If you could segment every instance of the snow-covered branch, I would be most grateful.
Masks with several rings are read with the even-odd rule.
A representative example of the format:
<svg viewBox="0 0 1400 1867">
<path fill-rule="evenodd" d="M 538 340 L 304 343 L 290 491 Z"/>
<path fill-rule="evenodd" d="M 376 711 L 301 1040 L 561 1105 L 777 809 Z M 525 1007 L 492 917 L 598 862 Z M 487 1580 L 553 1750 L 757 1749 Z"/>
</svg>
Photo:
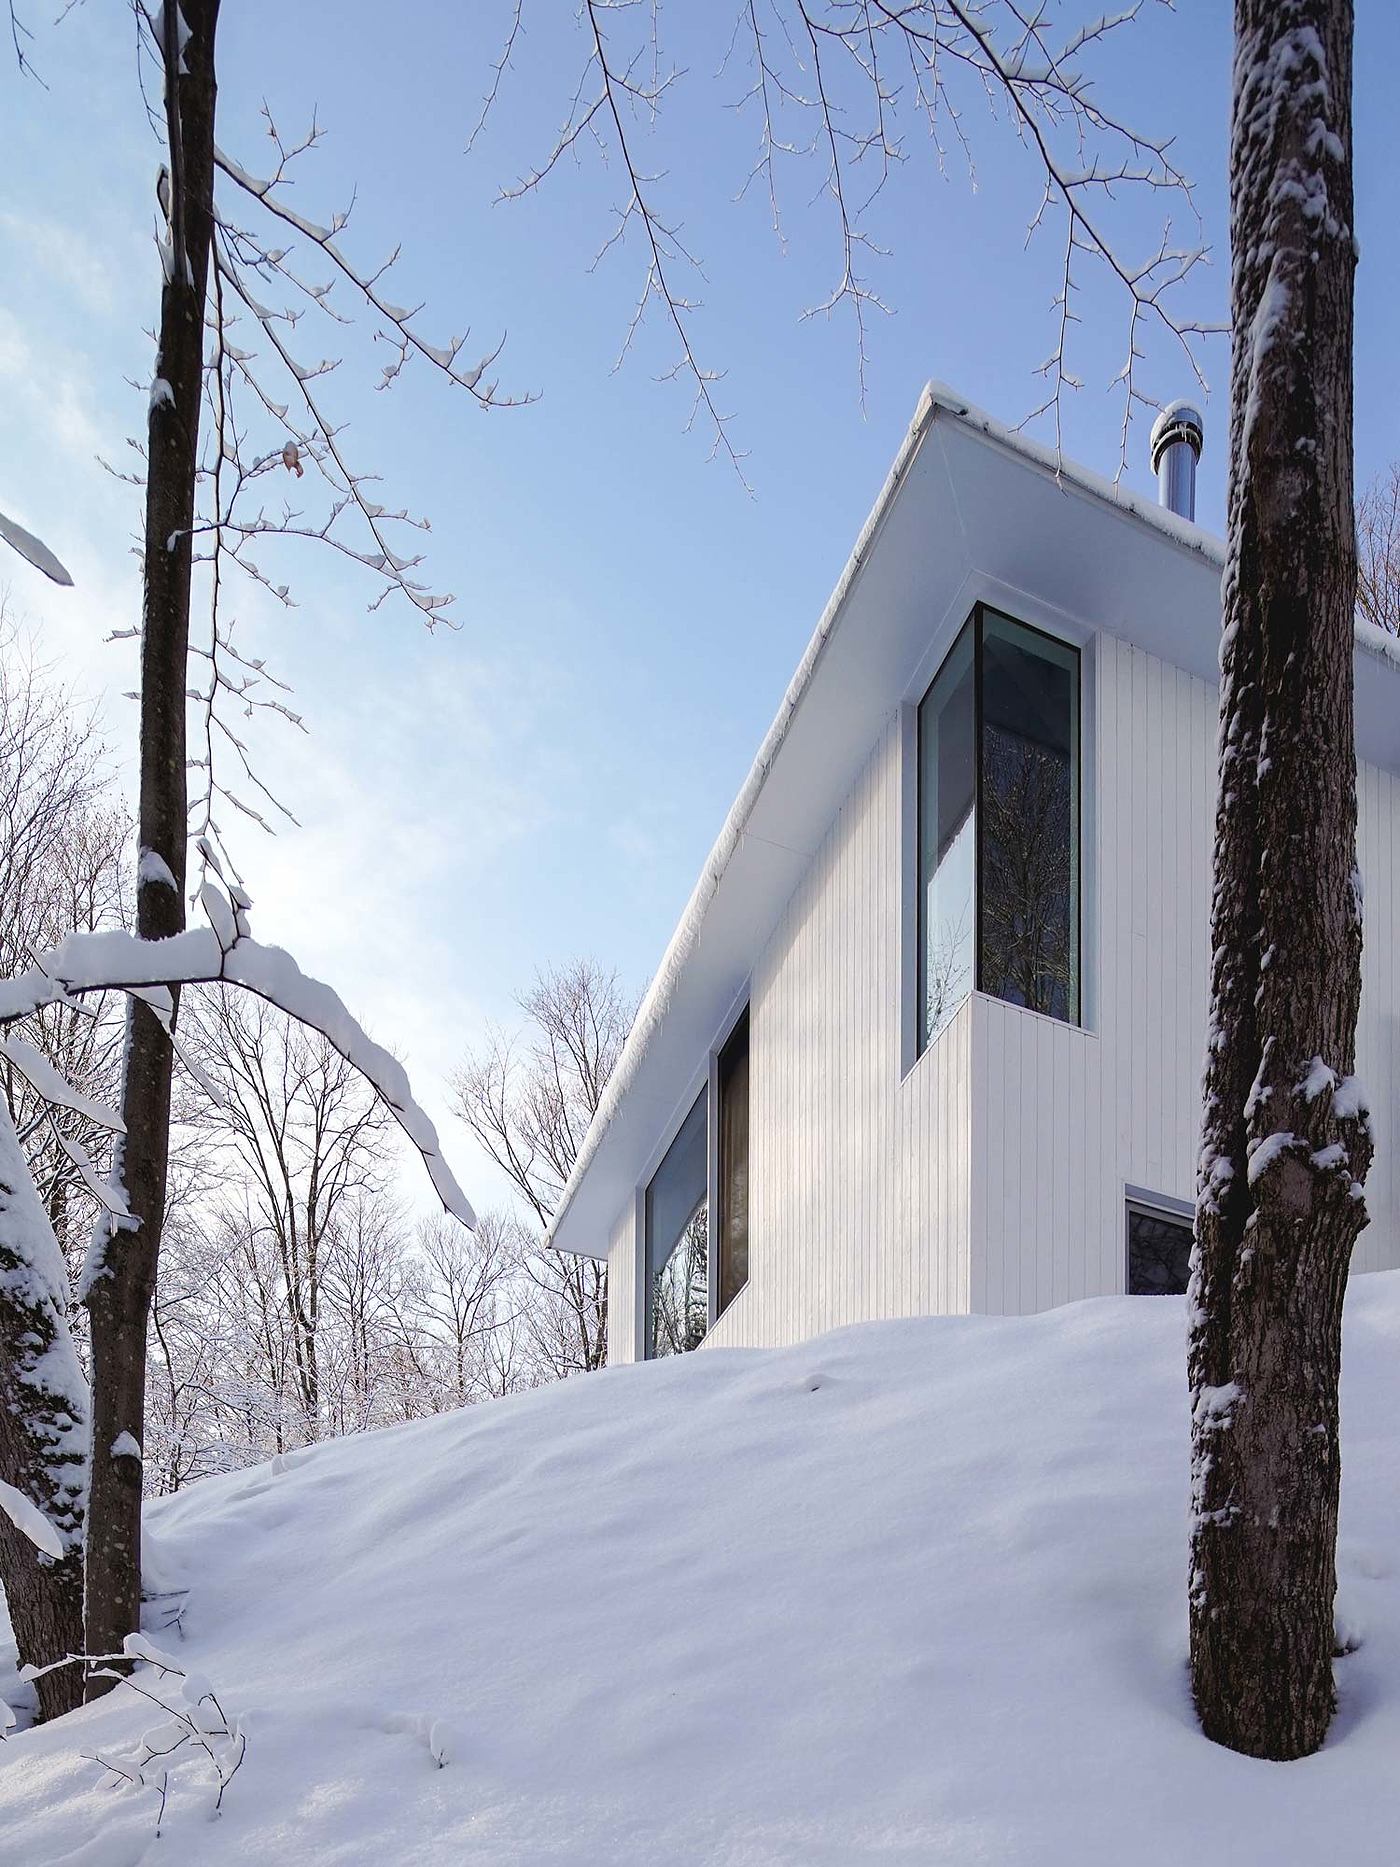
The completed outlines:
<svg viewBox="0 0 1400 1867">
<path fill-rule="evenodd" d="M 1052 416 L 1059 445 L 1062 394 L 1079 386 L 1069 355 L 1086 268 L 1105 276 L 1125 307 L 1126 357 L 1114 380 L 1124 400 L 1124 436 L 1134 408 L 1151 400 L 1137 388 L 1144 326 L 1169 339 L 1201 385 L 1201 338 L 1218 328 L 1179 308 L 1180 290 L 1208 258 L 1190 181 L 1173 158 L 1171 140 L 1141 130 L 1100 99 L 1085 60 L 1141 16 L 1144 0 L 1076 24 L 1056 25 L 1047 6 L 1015 0 L 742 0 L 723 69 L 745 54 L 752 76 L 736 104 L 757 117 L 760 149 L 739 193 L 761 178 L 779 239 L 779 169 L 816 171 L 834 222 L 837 268 L 831 291 L 803 315 L 830 315 L 847 306 L 854 319 L 863 392 L 868 313 L 887 309 L 871 279 L 872 265 L 886 255 L 869 228 L 870 211 L 896 169 L 916 153 L 910 130 L 927 139 L 941 171 L 953 144 L 976 181 L 966 113 L 971 102 L 1003 121 L 1025 149 L 1039 177 L 1039 204 L 1029 216 L 1028 239 L 1053 216 L 1064 226 L 1054 346 L 1043 367 L 1050 391 L 1032 416 Z M 625 187 L 604 252 L 638 229 L 645 277 L 627 343 L 653 302 L 671 326 L 680 352 L 669 374 L 689 376 L 717 447 L 730 452 L 726 419 L 711 399 L 715 372 L 698 361 L 690 326 L 696 305 L 685 286 L 702 271 L 661 204 L 661 176 L 649 170 L 642 139 L 666 113 L 667 95 L 682 74 L 659 69 L 654 12 L 630 0 L 584 0 L 578 11 L 582 56 L 563 126 L 545 158 L 508 196 L 538 188 L 564 159 L 595 147 L 603 158 L 620 157 Z M 1115 203 L 1127 189 L 1159 192 L 1190 230 L 1184 240 L 1175 235 L 1170 212 L 1160 240 L 1145 253 L 1131 254 L 1120 236 Z M 495 106 L 521 35 L 521 8 L 516 7 L 483 111 Z"/>
<path fill-rule="evenodd" d="M 396 1058 L 371 1040 L 332 988 L 305 975 L 286 951 L 257 943 L 247 931 L 246 910 L 230 901 L 212 882 L 204 883 L 200 898 L 211 923 L 156 942 L 119 930 L 71 935 L 24 974 L 0 984 L 0 1025 L 25 1017 L 49 1005 L 69 1003 L 87 993 L 120 990 L 138 993 L 158 1013 L 170 1010 L 169 987 L 224 983 L 248 990 L 304 1025 L 321 1033 L 370 1084 L 422 1158 L 443 1207 L 470 1228 L 475 1222 L 474 1212 L 441 1154 L 434 1125 L 412 1096 L 406 1072 Z"/>
<path fill-rule="evenodd" d="M 0 538 L 22 557 L 55 583 L 64 586 L 72 586 L 73 579 L 63 564 L 45 543 L 0 511 Z"/>
</svg>

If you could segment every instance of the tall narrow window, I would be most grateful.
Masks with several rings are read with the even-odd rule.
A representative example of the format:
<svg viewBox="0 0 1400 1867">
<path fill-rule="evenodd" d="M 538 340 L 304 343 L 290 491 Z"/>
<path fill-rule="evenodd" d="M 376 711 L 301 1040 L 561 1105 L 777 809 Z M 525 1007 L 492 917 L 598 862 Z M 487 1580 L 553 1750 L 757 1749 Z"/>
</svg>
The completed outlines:
<svg viewBox="0 0 1400 1867">
<path fill-rule="evenodd" d="M 717 1170 L 718 1313 L 722 1313 L 747 1282 L 749 1243 L 749 1012 L 745 1010 L 717 1058 L 718 1151 Z"/>
<path fill-rule="evenodd" d="M 1079 1014 L 1078 843 L 1078 655 L 1075 649 L 988 611 L 982 625 L 981 710 L 981 916 L 979 986 L 991 995 L 1062 1020 L 1076 1022 Z"/>
<path fill-rule="evenodd" d="M 919 875 L 920 1049 L 931 1041 L 972 988 L 974 975 L 976 746 L 974 626 L 967 625 L 919 707 Z"/>
<path fill-rule="evenodd" d="M 679 1130 L 647 1188 L 645 1202 L 646 1283 L 648 1354 L 660 1357 L 697 1348 L 707 1330 L 709 1298 L 707 1172 L 707 1094 L 702 1092 Z"/>
<path fill-rule="evenodd" d="M 937 1035 L 974 985 L 995 997 L 1073 1023 L 1080 1019 L 1079 656 L 1076 649 L 980 606 L 959 637 L 918 709 L 919 1034 L 921 1050 Z"/>
</svg>

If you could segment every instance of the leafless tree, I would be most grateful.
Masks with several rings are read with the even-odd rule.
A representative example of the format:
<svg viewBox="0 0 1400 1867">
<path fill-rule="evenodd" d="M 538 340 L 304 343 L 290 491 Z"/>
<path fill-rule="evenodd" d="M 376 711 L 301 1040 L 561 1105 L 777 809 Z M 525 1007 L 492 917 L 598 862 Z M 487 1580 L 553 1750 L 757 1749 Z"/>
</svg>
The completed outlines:
<svg viewBox="0 0 1400 1867">
<path fill-rule="evenodd" d="M 365 1254 L 384 1231 L 383 1182 L 388 1117 L 351 1064 L 323 1037 L 305 1032 L 268 1007 L 225 991 L 203 994 L 193 1012 L 191 1038 L 201 1067 L 220 1093 L 220 1103 L 200 1103 L 198 1118 L 211 1147 L 228 1149 L 228 1188 L 223 1225 L 253 1255 L 270 1246 L 281 1308 L 285 1310 L 294 1389 L 309 1440 L 319 1435 L 324 1395 L 320 1345 L 322 1310 L 337 1256 L 342 1287 L 355 1282 L 350 1262 L 356 1249 Z M 357 1288 L 368 1301 L 362 1258 Z"/>
<path fill-rule="evenodd" d="M 101 1002 L 90 1008 L 50 1006 L 0 1032 L 0 1209 L 0 1479 L 28 1494 L 59 1528 L 66 1554 L 50 1564 L 7 1519 L 0 1526 L 0 1574 L 17 1640 L 26 1657 L 46 1664 L 82 1644 L 83 1412 L 76 1396 L 69 1289 L 64 1257 L 95 1210 L 86 1190 L 107 1168 L 109 1132 L 89 1111 L 115 1093 L 121 1022 Z M 56 683 L 0 600 L 0 978 L 21 970 L 71 932 L 93 929 L 119 917 L 127 822 L 111 801 L 110 777 L 92 716 Z M 54 1715 L 74 1702 L 81 1682 L 73 1672 L 45 1676 L 39 1686 L 43 1715 Z M 52 1059 L 72 1094 L 55 1104 L 44 1065 Z M 56 1386 L 49 1375 L 64 1362 L 74 1379 Z M 34 1255 L 48 1252 L 48 1291 Z"/>
<path fill-rule="evenodd" d="M 0 594 L 0 978 L 21 970 L 70 933 L 120 923 L 124 907 L 124 866 L 131 824 L 115 795 L 111 772 L 93 715 L 62 687 L 38 656 L 34 640 L 8 617 Z M 117 1094 L 121 1029 L 115 1006 L 99 1004 L 83 1010 L 53 1005 L 14 1026 L 0 1044 L 0 1082 L 51 1223 L 68 1253 L 92 1209 L 83 1177 L 103 1174 L 109 1162 L 108 1132 L 76 1108 L 58 1109 L 34 1088 L 17 1061 L 16 1039 L 50 1059 L 82 1095 L 107 1102 Z"/>
<path fill-rule="evenodd" d="M 1332 1716 L 1342 1308 L 1352 1250 L 1366 1217 L 1363 1191 L 1373 1146 L 1364 1097 L 1354 1079 L 1362 932 L 1355 835 L 1354 640 L 1357 576 L 1352 454 L 1353 358 L 1352 8 L 1349 0 L 1236 0 L 1230 183 L 1234 346 L 1209 1029 L 1195 1257 L 1189 1303 L 1194 1456 L 1190 1604 L 1192 1685 L 1208 1736 L 1250 1755 L 1286 1760 L 1319 1748 Z"/>
<path fill-rule="evenodd" d="M 458 1113 L 517 1191 L 529 1214 L 542 1230 L 549 1223 L 629 1029 L 635 1007 L 621 989 L 617 976 L 584 959 L 544 973 L 518 1001 L 526 1023 L 518 1035 L 494 1031 L 482 1047 L 469 1054 L 454 1080 Z M 605 1261 L 535 1249 L 526 1255 L 526 1268 L 539 1297 L 527 1316 L 537 1352 L 555 1378 L 603 1366 L 607 1356 L 607 1282 Z"/>
<path fill-rule="evenodd" d="M 485 1213 L 473 1233 L 450 1219 L 424 1221 L 411 1231 L 393 1202 L 372 1193 L 342 1201 L 323 1244 L 316 1346 L 320 1406 L 314 1420 L 306 1414 L 296 1346 L 299 1329 L 284 1283 L 281 1252 L 269 1228 L 248 1223 L 245 1210 L 224 1200 L 210 1222 L 185 1212 L 168 1222 L 168 1254 L 154 1305 L 146 1466 L 148 1492 L 170 1492 L 211 1472 L 239 1468 L 309 1443 L 475 1403 L 534 1384 L 540 1375 L 519 1323 L 531 1296 L 519 1270 L 518 1222 Z"/>
<path fill-rule="evenodd" d="M 225 807 L 266 825 L 285 810 L 260 781 L 240 721 L 261 713 L 299 724 L 263 659 L 236 642 L 231 582 L 289 603 L 290 589 L 260 561 L 263 551 L 306 540 L 355 560 L 375 579 L 376 603 L 400 599 L 431 624 L 451 600 L 423 582 L 410 538 L 423 523 L 381 501 L 372 472 L 356 461 L 325 395 L 335 359 L 308 360 L 299 333 L 303 316 L 341 330 L 357 315 L 381 347 L 380 387 L 392 384 L 407 366 L 429 368 L 484 408 L 505 403 L 488 371 L 499 344 L 470 365 L 459 337 L 429 342 L 415 308 L 392 303 L 387 280 L 398 250 L 381 263 L 361 263 L 344 240 L 348 211 L 314 222 L 289 194 L 289 171 L 321 135 L 317 124 L 289 142 L 269 120 L 275 167 L 259 177 L 215 144 L 217 0 L 183 0 L 163 8 L 132 0 L 140 78 L 152 88 L 147 112 L 164 154 L 156 189 L 161 285 L 146 435 L 137 476 L 145 491 L 144 602 L 140 633 L 138 864 L 134 904 L 137 937 L 189 962 L 161 979 L 155 1005 L 146 978 L 128 979 L 122 1089 L 108 1218 L 94 1239 L 80 1291 L 89 1311 L 95 1445 L 85 1551 L 86 1651 L 112 1654 L 139 1621 L 141 1471 L 147 1340 L 166 1202 L 179 987 L 194 978 L 226 978 L 234 946 L 250 959 L 246 895 L 235 879 L 226 898 L 215 878 L 235 874 L 219 820 Z M 193 829 L 203 885 L 197 890 L 222 954 L 213 964 L 178 939 L 186 925 L 187 842 Z M 299 486 L 308 475 L 323 495 L 311 514 L 270 498 L 273 474 Z M 52 576 L 67 577 L 46 547 L 5 520 L 4 538 Z M 80 997 L 92 980 L 67 980 L 63 995 Z M 15 53 L 28 65 L 27 43 L 16 22 Z M 277 996 L 276 982 L 263 966 L 264 995 Z M 208 621 L 191 639 L 196 605 Z M 193 746 L 186 727 L 192 699 L 196 723 Z"/>
<path fill-rule="evenodd" d="M 423 1273 L 416 1292 L 416 1313 L 427 1356 L 438 1364 L 434 1392 L 451 1397 L 447 1404 L 465 1405 L 480 1398 L 512 1391 L 523 1382 L 516 1324 L 524 1298 L 514 1277 L 519 1256 L 513 1222 L 496 1214 L 483 1214 L 473 1234 L 443 1217 L 426 1221 L 418 1227 L 417 1246 Z"/>
<path fill-rule="evenodd" d="M 1122 299 L 1125 321 L 1123 361 L 1114 380 L 1122 392 L 1122 457 L 1134 406 L 1150 402 L 1137 382 L 1147 328 L 1164 333 L 1199 380 L 1199 339 L 1215 328 L 1178 308 L 1181 290 L 1207 255 L 1189 181 L 1172 158 L 1172 137 L 1139 130 L 1105 102 L 1089 71 L 1095 52 L 1141 13 L 1144 0 L 1064 28 L 1047 5 L 993 0 L 736 0 L 723 70 L 742 71 L 731 98 L 756 124 L 758 151 L 742 187 L 763 190 L 779 238 L 784 170 L 807 195 L 815 188 L 828 205 L 837 261 L 831 290 L 806 316 L 849 311 L 854 321 L 863 388 L 868 321 L 887 310 L 872 277 L 884 253 L 870 230 L 871 210 L 895 170 L 924 147 L 941 173 L 951 157 L 976 181 L 969 111 L 980 106 L 1018 138 L 1036 165 L 1040 192 L 1028 231 L 1055 226 L 1059 253 L 1054 345 L 1043 367 L 1048 393 L 1034 415 L 1051 415 L 1058 448 L 1063 393 L 1080 385 L 1069 353 L 1086 269 L 1097 269 Z M 579 49 L 560 132 L 534 168 L 503 194 L 512 198 L 539 188 L 562 162 L 592 149 L 621 172 L 622 186 L 599 256 L 634 237 L 644 274 L 623 354 L 651 309 L 670 329 L 674 359 L 668 376 L 690 382 L 693 421 L 702 419 L 718 449 L 740 464 L 717 389 L 719 372 L 702 361 L 692 336 L 703 263 L 682 238 L 679 209 L 666 203 L 661 167 L 649 142 L 684 74 L 664 57 L 658 9 L 639 0 L 584 0 L 577 13 Z M 1160 242 L 1132 255 L 1121 238 L 1115 204 L 1134 188 L 1163 196 L 1166 223 Z M 526 0 L 516 0 L 473 140 L 487 121 L 528 42 Z M 1173 212 L 1188 225 L 1184 240 L 1173 229 Z"/>
<path fill-rule="evenodd" d="M 1357 516 L 1358 550 L 1358 612 L 1367 620 L 1391 634 L 1400 636 L 1400 461 L 1377 476 L 1358 503 Z"/>
</svg>

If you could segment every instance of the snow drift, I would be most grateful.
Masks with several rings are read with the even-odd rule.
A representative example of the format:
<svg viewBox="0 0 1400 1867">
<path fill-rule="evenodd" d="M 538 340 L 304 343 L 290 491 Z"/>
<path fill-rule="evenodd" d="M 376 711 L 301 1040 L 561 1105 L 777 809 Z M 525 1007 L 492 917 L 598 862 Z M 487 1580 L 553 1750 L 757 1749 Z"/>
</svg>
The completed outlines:
<svg viewBox="0 0 1400 1867">
<path fill-rule="evenodd" d="M 948 1318 L 859 1326 L 785 1352 L 720 1351 L 605 1373 L 519 1398 L 321 1447 L 194 1488 L 151 1512 L 160 1565 L 191 1588 L 184 1641 L 159 1637 L 211 1686 L 247 1735 L 247 1757 L 213 1822 L 211 1785 L 194 1760 L 174 1767 L 162 1839 L 152 1794 L 110 1787 L 83 1753 L 131 1746 L 156 1716 L 129 1691 L 0 1747 L 0 1859 L 47 1867 L 133 1867 L 134 1863 L 607 1863 L 839 1866 L 854 1863 L 1247 1867 L 1327 1860 L 1392 1867 L 1400 1809 L 1400 1272 L 1357 1279 L 1348 1306 L 1339 1617 L 1353 1651 L 1336 1663 L 1342 1709 L 1323 1752 L 1292 1766 L 1247 1761 L 1207 1744 L 1195 1730 L 1184 1671 L 1188 1428 L 1182 1303 L 1172 1299 L 1098 1299 L 1030 1319 Z"/>
</svg>

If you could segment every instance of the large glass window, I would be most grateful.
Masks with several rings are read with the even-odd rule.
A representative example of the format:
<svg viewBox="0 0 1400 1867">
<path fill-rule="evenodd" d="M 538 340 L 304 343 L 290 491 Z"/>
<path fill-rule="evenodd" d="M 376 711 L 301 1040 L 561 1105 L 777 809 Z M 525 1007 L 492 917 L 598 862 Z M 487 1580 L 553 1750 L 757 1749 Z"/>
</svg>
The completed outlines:
<svg viewBox="0 0 1400 1867">
<path fill-rule="evenodd" d="M 1177 1217 L 1157 1208 L 1130 1203 L 1127 1210 L 1127 1288 L 1129 1294 L 1184 1294 L 1188 1286 L 1193 1235 L 1192 1222 L 1183 1216 Z"/>
<path fill-rule="evenodd" d="M 1078 1019 L 1078 746 L 1079 683 L 1077 650 L 988 611 L 982 620 L 981 705 L 981 906 L 979 986 L 993 996 L 1072 1023 Z"/>
<path fill-rule="evenodd" d="M 929 1044 L 973 986 L 1012 1003 L 1073 1023 L 1080 1017 L 1079 892 L 1079 658 L 1077 650 L 997 613 L 979 608 L 952 649 L 919 707 L 919 1047 Z"/>
<path fill-rule="evenodd" d="M 708 1327 L 709 1306 L 707 1141 L 708 1095 L 702 1091 L 645 1191 L 646 1282 L 648 1354 L 659 1357 L 697 1348 Z"/>
<path fill-rule="evenodd" d="M 718 1276 L 717 1313 L 722 1313 L 747 1282 L 749 1246 L 749 1015 L 746 1009 L 718 1056 L 716 1074 L 718 1115 L 717 1232 Z"/>
</svg>

